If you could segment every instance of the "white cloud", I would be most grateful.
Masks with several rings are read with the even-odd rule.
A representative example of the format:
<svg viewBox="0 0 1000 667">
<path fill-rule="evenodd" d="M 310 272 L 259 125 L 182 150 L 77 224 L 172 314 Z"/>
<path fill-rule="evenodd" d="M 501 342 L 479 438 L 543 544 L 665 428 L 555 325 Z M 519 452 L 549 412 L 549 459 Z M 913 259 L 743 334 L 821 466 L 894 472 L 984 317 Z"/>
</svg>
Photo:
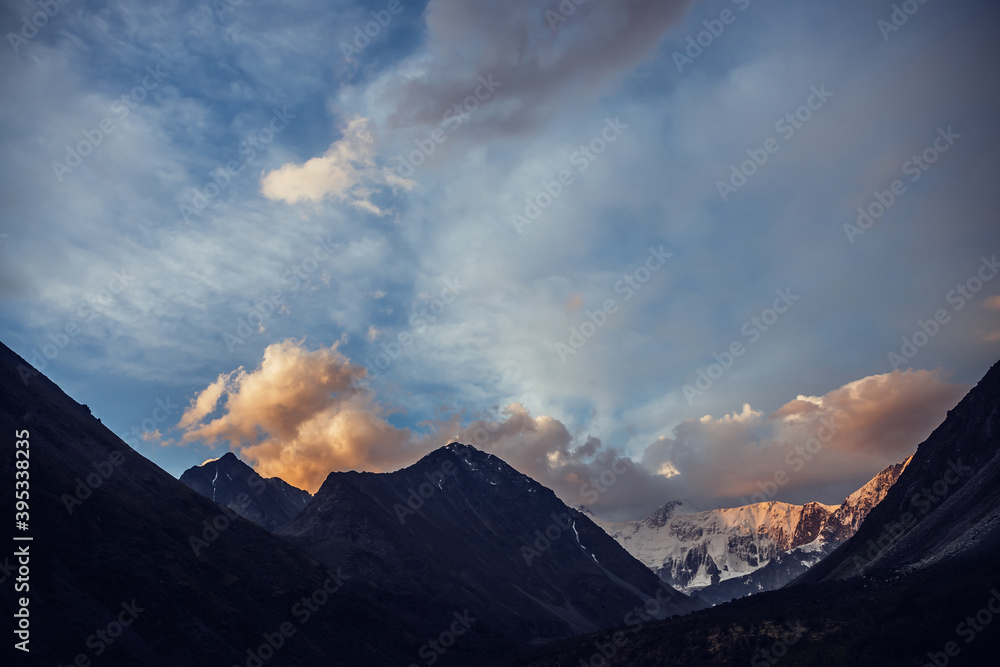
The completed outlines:
<svg viewBox="0 0 1000 667">
<path fill-rule="evenodd" d="M 372 188 L 385 185 L 393 189 L 410 189 L 413 183 L 399 176 L 389 168 L 376 166 L 375 136 L 369 120 L 360 117 L 349 120 L 340 139 L 333 142 L 323 156 L 311 159 L 300 165 L 288 163 L 264 175 L 261 180 L 261 193 L 269 199 L 286 201 L 292 205 L 301 201 L 320 202 L 328 197 L 344 202 L 375 215 L 386 215 L 388 211 L 381 209 L 371 202 Z"/>
</svg>

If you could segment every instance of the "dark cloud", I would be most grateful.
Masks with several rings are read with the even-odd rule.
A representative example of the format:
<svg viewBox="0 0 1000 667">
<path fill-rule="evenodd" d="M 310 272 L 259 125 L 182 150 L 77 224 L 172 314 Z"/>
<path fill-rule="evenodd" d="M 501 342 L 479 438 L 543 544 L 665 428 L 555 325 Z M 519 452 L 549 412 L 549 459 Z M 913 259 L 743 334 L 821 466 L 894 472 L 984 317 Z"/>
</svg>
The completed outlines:
<svg viewBox="0 0 1000 667">
<path fill-rule="evenodd" d="M 584 94 L 593 98 L 614 77 L 630 69 L 651 54 L 667 30 L 679 20 L 691 3 L 687 0 L 629 0 L 618 2 L 561 3 L 576 8 L 564 21 L 554 22 L 551 17 L 559 14 L 559 2 L 541 4 L 532 0 L 469 2 L 461 0 L 432 0 L 426 11 L 428 57 L 418 65 L 419 75 L 410 68 L 392 75 L 386 87 L 384 101 L 391 105 L 390 126 L 433 125 L 440 123 L 445 110 L 472 94 L 480 77 L 492 77 L 502 85 L 475 116 L 498 135 L 517 133 L 551 118 L 552 108 L 571 106 Z"/>
</svg>

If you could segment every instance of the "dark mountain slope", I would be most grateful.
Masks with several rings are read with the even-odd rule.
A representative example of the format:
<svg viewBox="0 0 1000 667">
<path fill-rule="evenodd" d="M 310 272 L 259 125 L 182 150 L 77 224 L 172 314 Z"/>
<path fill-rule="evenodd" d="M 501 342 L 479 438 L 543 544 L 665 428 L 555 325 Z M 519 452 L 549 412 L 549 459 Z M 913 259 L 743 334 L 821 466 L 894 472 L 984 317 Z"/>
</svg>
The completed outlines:
<svg viewBox="0 0 1000 667">
<path fill-rule="evenodd" d="M 995 364 L 986 375 L 948 415 L 945 420 L 918 448 L 911 461 L 884 498 L 871 512 L 853 537 L 802 577 L 803 583 L 846 578 L 862 574 L 884 578 L 946 560 L 960 553 L 978 552 L 989 553 L 984 544 L 995 542 L 1000 532 L 1000 385 L 1000 364 Z"/>
<path fill-rule="evenodd" d="M 310 494 L 289 484 L 278 478 L 263 478 L 248 465 L 240 460 L 230 451 L 222 457 L 188 469 L 180 476 L 180 481 L 203 496 L 231 509 L 244 518 L 272 532 L 299 514 L 312 498 Z"/>
<path fill-rule="evenodd" d="M 549 490 L 492 455 L 455 443 L 433 452 L 409 468 L 391 473 L 332 473 L 306 509 L 278 533 L 292 537 L 322 560 L 336 561 L 347 541 L 377 556 L 384 568 L 373 567 L 369 574 L 377 581 L 387 581 L 387 574 L 405 566 L 415 577 L 415 593 L 426 592 L 456 608 L 470 608 L 480 618 L 491 619 L 494 630 L 520 643 L 567 636 L 621 623 L 628 613 L 660 592 L 664 615 L 683 613 L 705 606 L 669 588 L 584 515 L 566 506 Z"/>
<path fill-rule="evenodd" d="M 602 664 L 612 667 L 637 667 L 735 665 L 795 667 L 800 666 L 917 667 L 932 664 L 930 654 L 936 657 L 939 665 L 979 667 L 996 664 L 995 658 L 1000 652 L 1000 617 L 971 635 L 967 619 L 985 609 L 1000 588 L 1000 575 L 993 560 L 980 558 L 955 560 L 951 566 L 937 565 L 883 584 L 859 579 L 791 587 L 743 598 L 672 620 L 638 624 L 576 638 L 546 648 L 508 665 L 520 667 L 575 667 Z M 944 653 L 950 641 L 958 654 L 952 657 Z M 607 654 L 613 654 L 606 663 L 600 660 Z"/>
<path fill-rule="evenodd" d="M 271 663 L 292 666 L 380 664 L 406 664 L 430 635 L 406 638 L 399 631 L 385 632 L 384 625 L 393 612 L 373 587 L 352 574 L 335 593 L 325 594 L 322 587 L 336 588 L 337 567 L 325 566 L 294 546 L 235 515 L 227 517 L 220 506 L 194 492 L 130 448 L 45 377 L 32 372 L 26 385 L 18 369 L 32 371 L 16 354 L 0 344 L 0 430 L 5 442 L 0 455 L 0 473 L 5 481 L 5 516 L 12 521 L 16 431 L 29 431 L 30 528 L 18 534 L 34 537 L 30 544 L 30 654 L 16 653 L 17 664 L 69 665 L 81 654 L 95 665 L 246 665 L 249 649 L 255 649 L 286 622 L 293 631 Z M 8 620 L 21 596 L 11 586 L 11 541 L 0 560 L 4 570 L 0 596 Z M 95 632 L 107 630 L 133 603 L 142 610 L 119 638 L 107 645 Z M 300 601 L 316 593 L 327 602 L 305 615 Z M 196 553 L 191 539 L 204 539 Z"/>
<path fill-rule="evenodd" d="M 872 509 L 855 535 L 828 557 L 786 588 L 737 600 L 672 621 L 621 628 L 609 665 L 707 665 L 711 664 L 794 665 L 992 665 L 1000 653 L 1000 535 L 995 518 L 1000 510 L 998 407 L 1000 403 L 1000 363 L 972 390 L 920 447 L 883 500 Z M 589 664 L 617 635 L 605 632 L 546 648 L 520 664 L 549 667 Z"/>
<path fill-rule="evenodd" d="M 665 601 L 673 593 L 592 524 L 566 509 L 549 491 L 494 458 L 480 469 L 434 474 L 444 457 L 468 465 L 444 448 L 407 470 L 385 475 L 333 474 L 316 501 L 296 518 L 288 538 L 276 536 L 190 489 L 128 447 L 82 407 L 8 349 L 0 345 L 0 429 L 9 440 L 0 457 L 0 475 L 15 480 L 15 431 L 27 430 L 30 447 L 30 535 L 31 654 L 17 654 L 18 664 L 171 665 L 258 665 L 302 666 L 325 665 L 485 664 L 539 637 L 561 637 L 618 623 L 624 613 L 659 592 Z M 405 503 L 411 488 L 431 494 L 424 509 L 399 521 L 393 502 Z M 539 542 L 529 565 L 520 547 L 536 541 L 535 528 L 552 533 L 551 548 Z M 10 582 L 5 579 L 0 599 L 9 615 L 19 606 Z M 678 593 L 662 613 L 688 610 L 699 605 Z M 5 578 L 11 577 L 11 557 L 0 556 Z M 549 524 L 571 522 L 555 536 Z M 322 563 L 292 542 L 315 549 Z M 506 493 L 521 500 L 508 509 Z M 476 451 L 468 459 L 473 463 L 486 456 Z M 433 493 L 427 476 L 441 484 Z M 13 516 L 12 493 L 5 505 Z M 120 634 L 119 618 L 130 622 Z M 18 367 L 31 375 L 25 384 Z"/>
</svg>

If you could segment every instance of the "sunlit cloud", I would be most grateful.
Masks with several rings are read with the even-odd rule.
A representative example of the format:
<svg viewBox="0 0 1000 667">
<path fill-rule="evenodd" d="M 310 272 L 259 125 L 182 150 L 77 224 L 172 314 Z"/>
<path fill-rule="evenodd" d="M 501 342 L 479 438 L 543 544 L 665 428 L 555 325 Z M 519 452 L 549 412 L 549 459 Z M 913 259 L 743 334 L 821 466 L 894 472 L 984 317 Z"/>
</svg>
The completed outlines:
<svg viewBox="0 0 1000 667">
<path fill-rule="evenodd" d="M 364 118 L 354 118 L 347 123 L 341 138 L 332 143 L 324 155 L 310 159 L 300 165 L 289 163 L 261 177 L 261 193 L 268 198 L 293 204 L 303 201 L 317 203 L 329 197 L 379 216 L 388 213 L 371 202 L 372 193 L 380 186 L 407 189 L 413 186 L 411 182 L 397 175 L 393 170 L 376 165 L 375 138 L 370 121 Z"/>
</svg>

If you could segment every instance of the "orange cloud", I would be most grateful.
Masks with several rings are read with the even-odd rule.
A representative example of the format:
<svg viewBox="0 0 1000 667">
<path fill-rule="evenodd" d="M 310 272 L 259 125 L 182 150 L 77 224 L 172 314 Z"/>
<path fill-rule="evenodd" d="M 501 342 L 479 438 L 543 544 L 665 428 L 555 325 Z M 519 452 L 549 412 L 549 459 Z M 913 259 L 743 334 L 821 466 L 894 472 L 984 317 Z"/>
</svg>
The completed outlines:
<svg viewBox="0 0 1000 667">
<path fill-rule="evenodd" d="M 903 460 L 936 427 L 969 387 L 949 382 L 941 371 L 901 371 L 864 378 L 820 396 L 798 396 L 768 415 L 747 405 L 729 415 L 688 419 L 647 447 L 640 464 L 596 438 L 572 432 L 561 421 L 546 415 L 533 416 L 523 404 L 513 402 L 492 419 L 476 419 L 463 428 L 460 415 L 427 423 L 432 431 L 424 436 L 393 426 L 369 389 L 360 384 L 366 372 L 339 352 L 337 344 L 310 352 L 298 341 L 288 340 L 267 347 L 260 366 L 250 371 L 241 368 L 219 377 L 192 400 L 178 423 L 184 442 L 199 440 L 211 446 L 226 442 L 264 476 L 276 476 L 314 493 L 332 470 L 389 471 L 412 463 L 431 450 L 455 439 L 493 454 L 548 487 L 569 505 L 585 505 L 609 518 L 639 518 L 667 500 L 686 499 L 705 506 L 735 503 L 760 491 L 759 484 L 783 469 L 790 479 L 779 500 L 838 502 L 885 466 Z M 822 436 L 822 448 L 807 458 L 798 453 Z"/>
<path fill-rule="evenodd" d="M 646 449 L 642 462 L 648 469 L 678 471 L 669 480 L 672 499 L 706 499 L 712 502 L 738 501 L 760 491 L 759 483 L 773 479 L 776 472 L 785 471 L 788 481 L 779 500 L 837 502 L 887 465 L 901 461 L 914 451 L 969 389 L 967 385 L 950 383 L 941 371 L 910 371 L 868 376 L 821 396 L 800 396 L 777 409 L 767 418 L 745 405 L 742 412 L 720 418 L 688 419 L 674 429 L 670 437 L 661 437 Z"/>
<path fill-rule="evenodd" d="M 412 460 L 413 452 L 406 446 L 410 439 L 410 430 L 393 427 L 384 418 L 384 411 L 358 382 L 365 377 L 365 369 L 352 363 L 337 350 L 337 344 L 311 352 L 295 341 L 288 340 L 267 347 L 261 366 L 250 372 L 241 368 L 228 375 L 222 375 L 195 398 L 180 420 L 184 443 L 198 440 L 213 446 L 224 441 L 237 450 L 264 476 L 278 476 L 295 485 L 315 493 L 329 472 L 336 470 L 380 470 Z M 217 409 L 220 415 L 210 418 Z"/>
</svg>

